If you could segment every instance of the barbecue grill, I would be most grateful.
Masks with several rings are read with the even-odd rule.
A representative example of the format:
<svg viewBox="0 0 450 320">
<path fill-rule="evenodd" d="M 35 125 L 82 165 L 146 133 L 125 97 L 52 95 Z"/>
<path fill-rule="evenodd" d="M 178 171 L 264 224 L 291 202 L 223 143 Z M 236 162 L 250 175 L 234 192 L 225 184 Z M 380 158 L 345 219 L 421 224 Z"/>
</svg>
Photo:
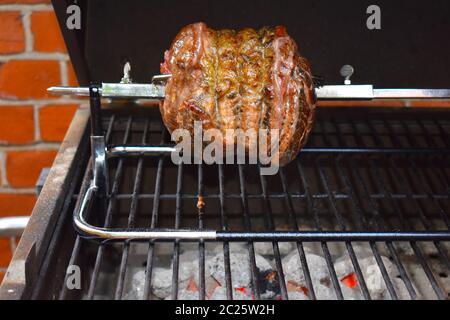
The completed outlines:
<svg viewBox="0 0 450 320">
<path fill-rule="evenodd" d="M 168 155 L 174 150 L 154 102 L 137 101 L 133 98 L 163 98 L 163 79 L 158 76 L 152 84 L 136 85 L 126 81 L 74 88 L 52 88 L 53 92 L 89 95 L 89 105 L 78 110 L 55 162 L 0 290 L 1 298 L 90 299 L 178 299 L 429 299 L 448 299 L 450 295 L 449 227 L 450 193 L 450 114 L 442 109 L 364 108 L 364 101 L 350 112 L 340 108 L 320 109 L 308 143 L 297 159 L 273 176 L 262 176 L 258 165 L 199 165 L 173 164 Z M 435 98 L 449 98 L 448 90 L 375 89 L 370 85 L 321 86 L 316 92 L 319 99 Z M 69 40 L 75 36 L 63 28 L 70 54 L 82 82 L 87 73 L 80 56 L 80 42 Z M 75 266 L 81 274 L 81 285 L 74 289 L 68 285 Z M 64 19 L 65 1 L 53 3 L 60 19 Z"/>
</svg>

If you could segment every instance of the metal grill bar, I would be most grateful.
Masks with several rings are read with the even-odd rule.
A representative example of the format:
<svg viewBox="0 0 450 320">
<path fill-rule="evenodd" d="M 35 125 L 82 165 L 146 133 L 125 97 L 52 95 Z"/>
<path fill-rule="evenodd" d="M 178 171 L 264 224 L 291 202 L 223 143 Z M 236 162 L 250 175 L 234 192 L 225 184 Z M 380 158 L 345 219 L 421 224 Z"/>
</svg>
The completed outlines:
<svg viewBox="0 0 450 320">
<path fill-rule="evenodd" d="M 440 299 L 443 299 L 444 297 L 443 293 L 437 288 L 438 286 L 435 279 L 420 250 L 415 242 L 411 242 L 411 246 L 416 254 L 419 258 L 421 264 L 436 293 Z M 420 203 L 417 202 L 417 199 L 415 199 L 419 209 L 419 216 L 423 224 L 428 231 L 430 227 L 427 221 Z M 388 125 L 388 131 L 395 145 L 399 146 L 400 144 L 396 136 L 392 134 L 392 128 Z M 402 123 L 403 126 L 408 133 L 407 136 L 409 143 L 414 146 L 415 142 L 411 138 L 408 128 Z M 395 166 L 393 159 L 389 157 L 389 161 L 392 166 L 396 169 L 396 172 L 401 172 Z M 402 224 L 405 224 L 405 220 L 403 217 L 403 210 L 400 210 L 399 212 L 402 219 Z M 413 185 L 411 180 L 409 178 L 409 184 L 404 184 L 408 186 Z M 426 142 L 430 145 L 433 145 L 428 138 Z M 412 201 L 411 192 L 408 192 L 408 196 Z M 438 248 L 439 254 L 443 255 L 442 251 Z M 408 290 L 412 289 L 411 285 Z M 410 163 L 413 163 L 410 158 Z M 447 261 L 449 260 L 445 255 Z M 416 171 L 420 173 L 420 170 Z M 421 125 L 422 129 L 424 127 Z M 400 175 L 401 179 L 403 177 Z M 392 177 L 392 174 L 389 175 Z M 398 210 L 397 205 L 395 204 Z M 384 187 L 382 190 L 384 191 Z"/>
<path fill-rule="evenodd" d="M 444 293 L 439 287 L 433 274 L 429 266 L 423 256 L 423 253 L 417 245 L 417 243 L 412 241 L 410 244 L 419 261 L 423 268 L 426 275 L 431 284 L 439 299 L 444 299 L 445 297 Z M 401 182 L 405 182 L 401 171 L 396 168 L 395 164 L 392 158 L 388 158 L 390 166 L 387 171 L 390 178 L 391 184 L 393 187 L 395 179 L 393 174 L 390 169 L 392 168 L 401 174 L 399 175 Z M 403 225 L 409 225 L 409 224 L 403 215 L 404 210 L 400 203 L 400 207 L 394 200 L 393 202 L 401 217 Z M 426 229 L 428 229 L 428 226 L 426 222 L 426 218 L 424 218 L 424 214 L 420 205 L 421 204 L 416 202 L 419 208 L 418 214 L 422 222 Z M 392 133 L 392 128 L 388 123 L 387 127 L 391 136 L 393 140 L 396 145 L 400 145 L 400 143 L 397 139 Z M 410 135 L 408 133 L 407 137 L 409 137 L 409 142 L 412 143 L 410 139 Z M 409 189 L 410 185 L 406 184 Z M 410 194 L 408 191 L 408 195 Z M 375 169 L 379 170 L 378 168 Z"/>
<path fill-rule="evenodd" d="M 220 163 L 218 166 L 219 192 L 220 194 L 220 223 L 222 227 L 221 230 L 226 232 L 228 228 L 228 224 L 227 219 L 225 208 L 225 197 L 224 180 L 224 176 L 223 167 Z M 230 250 L 228 241 L 224 241 L 223 243 L 224 259 L 224 263 L 226 291 L 227 299 L 233 299 L 232 284 L 231 272 L 230 261 Z"/>
<path fill-rule="evenodd" d="M 405 284 L 406 287 L 412 299 L 415 299 L 416 293 L 408 276 L 399 258 L 396 250 L 391 241 L 387 241 L 386 245 L 393 259 L 401 278 Z M 368 196 L 369 192 L 366 185 L 363 180 L 358 169 L 356 173 L 357 178 L 364 191 L 365 198 L 369 200 L 369 204 L 370 208 L 373 213 L 375 224 L 375 228 L 383 230 L 386 228 L 377 221 L 382 221 L 380 217 L 380 213 L 377 205 L 372 198 Z M 392 298 L 396 299 L 397 295 L 393 290 L 391 281 L 387 275 L 387 272 L 383 262 L 382 262 L 375 243 L 372 240 L 370 243 L 378 264 L 382 272 Z"/>
<path fill-rule="evenodd" d="M 339 300 L 343 300 L 343 296 L 335 270 L 332 261 L 328 245 L 325 239 L 323 237 L 317 241 L 321 241 L 321 245 L 324 256 L 326 260 L 328 270 L 336 295 Z M 315 202 L 311 196 L 307 197 L 308 201 L 308 209 L 313 212 L 313 219 L 315 227 L 318 231 L 318 232 L 323 233 L 316 207 Z M 297 166 L 306 194 L 310 195 L 309 190 L 309 185 L 305 177 L 305 174 L 300 163 L 297 157 Z"/>
<path fill-rule="evenodd" d="M 305 279 L 309 294 L 311 295 L 311 299 L 316 299 L 316 297 L 311 278 L 311 276 L 302 242 L 297 241 L 296 245 L 300 260 L 303 273 L 304 273 Z M 285 176 L 283 170 L 280 171 L 280 176 L 282 183 L 283 191 L 288 208 L 288 218 L 290 222 L 293 226 L 295 230 L 299 230 L 299 226 L 296 217 L 294 208 L 290 194 L 288 192 L 285 181 Z M 263 177 L 261 174 L 261 180 Z"/>
<path fill-rule="evenodd" d="M 435 291 L 437 290 L 436 288 L 437 286 L 436 281 L 432 275 L 429 271 L 429 267 L 426 264 L 420 251 L 415 242 L 410 242 L 410 246 L 411 246 L 415 254 L 419 259 L 419 261 L 427 276 L 432 286 Z M 399 206 L 393 199 L 392 201 L 396 209 L 399 213 L 403 226 L 405 223 L 405 218 L 404 218 L 402 209 Z M 384 183 L 379 181 L 377 182 L 382 184 L 380 184 L 380 187 L 384 188 L 381 190 L 386 190 L 382 183 Z"/>
<path fill-rule="evenodd" d="M 430 280 L 432 284 L 433 288 L 440 299 L 444 299 L 445 297 L 444 293 L 439 287 L 437 283 L 434 275 L 425 259 L 423 258 L 423 254 L 419 247 L 418 247 L 416 243 L 412 242 L 411 245 L 416 252 L 416 253 L 420 258 L 421 263 L 427 276 Z M 427 220 L 423 211 L 422 205 L 416 200 L 415 202 L 418 208 L 418 215 L 423 225 L 425 226 L 426 230 L 430 230 L 430 226 Z M 392 166 L 396 171 L 400 172 L 400 181 L 404 181 L 402 170 L 400 170 L 396 166 L 394 162 L 392 162 Z M 448 257 L 444 256 L 440 253 L 444 259 L 448 260 Z M 408 180 L 412 182 L 411 177 L 407 177 Z M 408 185 L 408 189 L 410 189 L 412 185 Z"/>
<path fill-rule="evenodd" d="M 252 293 L 256 299 L 260 300 L 260 290 L 259 285 L 257 279 L 258 270 L 256 265 L 254 245 L 250 240 L 247 244 L 250 264 L 252 288 Z M 251 222 L 248 211 L 247 204 L 247 199 L 245 186 L 245 182 L 244 169 L 242 165 L 238 165 L 239 175 L 239 183 L 241 192 L 243 215 L 243 222 L 247 231 L 250 232 L 252 227 L 251 226 Z"/>
<path fill-rule="evenodd" d="M 122 177 L 124 163 L 124 159 L 119 159 L 116 170 L 112 187 L 111 192 L 104 223 L 104 227 L 108 228 L 111 224 L 116 207 L 117 201 L 117 195 L 119 191 L 119 187 Z M 87 298 L 91 300 L 94 298 L 94 294 L 100 270 L 104 255 L 105 245 L 100 245 L 97 252 L 95 263 L 89 287 Z M 126 129 L 125 134 L 123 140 L 124 143 L 127 143 L 129 138 L 132 125 L 132 119 L 130 116 L 127 121 Z M 108 128 L 106 137 L 106 141 L 109 141 L 111 139 L 112 129 L 114 125 L 115 118 L 116 117 L 112 116 Z"/>
<path fill-rule="evenodd" d="M 158 163 L 155 186 L 155 197 L 153 203 L 152 215 L 151 220 L 151 229 L 156 228 L 157 224 L 158 224 L 159 208 L 160 201 L 159 197 L 161 193 L 162 174 L 163 170 L 164 162 L 164 157 L 160 157 Z M 151 284 L 153 267 L 154 259 L 154 242 L 150 240 L 149 243 L 149 248 L 147 257 L 146 272 L 145 277 L 144 298 L 148 299 L 150 296 L 150 288 Z M 163 129 L 161 143 L 164 143 L 164 138 L 165 132 Z"/>
<path fill-rule="evenodd" d="M 335 161 L 335 165 L 338 171 L 338 173 L 344 182 L 345 186 L 350 197 L 353 208 L 358 217 L 357 216 L 358 227 L 361 228 L 368 229 L 367 223 L 358 202 L 358 197 L 356 197 L 350 183 L 348 176 L 344 173 L 342 164 L 340 163 L 341 159 L 340 155 Z M 374 242 L 370 242 L 371 248 L 379 268 L 380 268 L 383 278 L 390 294 L 393 299 L 397 298 L 395 291 L 391 282 L 387 275 L 387 271 L 377 250 Z M 355 272 L 359 279 L 363 278 L 361 270 L 358 263 L 352 246 L 350 242 L 346 242 L 347 250 L 349 251 L 352 262 L 355 267 Z M 364 280 L 362 280 L 362 288 L 365 299 L 370 299 L 370 295 L 368 291 L 367 286 Z M 338 137 L 339 141 L 343 146 L 347 146 L 347 144 L 343 138 L 339 128 L 334 122 L 334 126 L 339 134 Z M 337 214 L 336 204 L 334 199 L 333 204 L 333 211 Z M 359 135 L 355 137 L 359 144 L 363 144 Z M 327 186 L 327 192 L 331 200 L 331 195 L 330 188 Z M 342 222 L 342 217 L 340 217 L 340 223 L 343 229 L 345 228 Z M 321 174 L 325 177 L 322 170 Z"/>
<path fill-rule="evenodd" d="M 375 154 L 437 154 L 450 153 L 450 149 L 446 148 L 381 148 L 383 147 L 375 148 L 368 147 L 366 148 L 351 147 L 339 148 L 328 148 L 306 147 L 302 149 L 302 153 L 321 154 L 337 153 L 342 154 L 342 153 L 359 154 L 357 153 L 368 154 L 372 153 Z M 130 157 L 153 156 L 157 156 L 166 154 L 170 154 L 176 151 L 175 147 L 170 145 L 164 146 L 127 145 L 112 145 L 107 147 L 108 157 Z"/>
<path fill-rule="evenodd" d="M 130 208 L 130 213 L 128 219 L 128 228 L 133 229 L 135 224 L 137 207 L 138 203 L 137 194 L 139 194 L 142 180 L 143 163 L 144 159 L 139 157 L 138 161 L 134 184 L 133 189 L 133 194 L 131 203 Z M 124 282 L 128 259 L 130 247 L 130 242 L 125 240 L 119 272 L 119 276 L 115 295 L 115 299 L 119 301 L 122 297 L 123 293 Z M 147 118 L 145 125 L 142 141 L 145 145 L 148 132 L 149 121 Z"/>
<path fill-rule="evenodd" d="M 172 291 L 171 296 L 172 300 L 176 300 L 178 296 L 178 278 L 179 270 L 180 242 L 175 240 L 174 245 L 174 251 L 172 259 L 173 263 L 172 264 L 173 268 L 172 285 Z M 179 164 L 177 172 L 177 191 L 176 204 L 175 221 L 175 225 L 174 227 L 177 231 L 180 227 L 181 222 L 182 198 L 181 198 L 183 179 L 183 164 Z"/>
<path fill-rule="evenodd" d="M 450 195 L 446 194 L 438 194 L 438 192 L 429 196 L 434 199 L 445 200 L 450 199 Z M 160 195 L 160 200 L 175 200 L 178 195 L 169 193 L 167 194 Z M 268 199 L 280 199 L 286 196 L 282 193 L 271 193 L 266 195 Z M 418 194 L 410 194 L 411 199 L 426 199 L 430 197 L 425 193 L 420 193 Z M 290 192 L 290 198 L 304 199 L 307 197 L 304 193 Z M 310 196 L 315 199 L 323 199 L 328 197 L 327 193 L 318 192 Z M 264 196 L 262 193 L 247 193 L 247 199 L 258 199 Z M 408 197 L 408 194 L 398 193 L 397 192 L 390 195 L 394 199 L 404 199 Z M 124 193 L 116 196 L 118 200 L 132 199 L 133 194 Z M 144 199 L 152 199 L 156 196 L 153 194 L 143 194 L 138 194 L 137 199 L 141 200 Z M 240 194 L 236 193 L 227 193 L 223 198 L 230 199 L 240 199 Z M 335 199 L 349 199 L 350 195 L 336 192 L 334 194 Z M 182 198 L 185 199 L 198 199 L 198 194 L 183 193 Z M 379 200 L 388 197 L 380 192 L 379 194 L 369 194 L 370 198 Z M 202 197 L 205 199 L 219 199 L 221 195 L 215 194 L 206 194 Z"/>
<path fill-rule="evenodd" d="M 341 230 L 346 231 L 345 225 L 342 218 L 337 209 L 336 205 L 335 200 L 330 190 L 329 183 L 327 178 L 322 168 L 319 163 L 319 172 L 322 183 L 328 195 L 328 199 L 334 215 L 336 219 Z M 370 295 L 367 289 L 366 283 L 365 283 L 364 279 L 351 243 L 347 241 L 345 244 L 352 263 L 357 277 L 362 289 L 363 294 L 366 299 L 370 299 Z"/>
<path fill-rule="evenodd" d="M 450 121 L 430 117 L 425 119 L 376 116 L 372 119 L 353 117 L 342 119 L 331 116 L 318 120 L 310 140 L 310 145 L 293 164 L 281 170 L 275 178 L 260 175 L 258 168 L 239 166 L 172 165 L 160 152 L 155 160 L 144 154 L 133 154 L 138 159 L 129 159 L 117 153 L 111 159 L 112 187 L 103 227 L 119 226 L 119 230 L 150 231 L 164 235 L 164 239 L 144 239 L 149 245 L 122 240 L 97 243 L 77 237 L 66 265 L 85 263 L 88 284 L 79 297 L 85 298 L 112 297 L 118 299 L 128 298 L 131 277 L 135 272 L 136 255 L 145 246 L 141 268 L 146 272 L 142 287 L 144 299 L 154 299 L 155 271 L 161 262 L 161 248 L 169 247 L 170 299 L 180 298 L 181 282 L 183 242 L 194 242 L 198 264 L 195 270 L 199 299 L 210 299 L 206 277 L 209 247 L 220 241 L 224 272 L 224 293 L 227 299 L 236 298 L 232 266 L 233 252 L 230 242 L 244 242 L 252 294 L 258 299 L 263 297 L 257 260 L 256 241 L 271 244 L 272 258 L 279 298 L 288 299 L 292 289 L 286 278 L 281 242 L 292 242 L 300 261 L 298 268 L 303 275 L 309 299 L 321 298 L 314 275 L 315 269 L 309 265 L 307 249 L 316 244 L 328 275 L 330 288 L 337 299 L 348 298 L 340 272 L 335 266 L 337 254 L 346 256 L 357 281 L 360 298 L 375 299 L 357 250 L 360 243 L 368 247 L 386 290 L 386 296 L 392 299 L 420 298 L 423 293 L 415 277 L 408 268 L 404 250 L 408 250 L 435 296 L 441 299 L 448 298 L 449 288 L 443 285 L 442 276 L 430 259 L 428 241 L 434 248 L 434 257 L 449 271 L 448 243 L 450 239 L 448 214 L 450 177 L 448 164 L 450 143 L 446 139 Z M 165 146 L 167 142 L 163 127 L 151 118 L 115 116 L 108 121 L 108 145 L 114 146 L 116 142 L 129 146 L 152 144 L 161 133 L 160 145 Z M 66 276 L 56 296 L 66 298 L 75 296 L 65 286 Z M 93 200 L 86 219 L 94 221 L 97 205 Z M 207 236 L 203 238 L 183 238 L 185 233 Z M 43 284 L 33 296 L 41 297 L 46 288 Z M 195 201 L 201 198 L 207 206 L 195 208 Z M 113 288 L 104 294 L 106 277 Z M 223 172 L 228 169 L 235 170 L 236 178 Z M 404 286 L 404 292 L 399 291 L 398 279 Z M 90 179 L 88 168 L 84 186 Z M 386 264 L 386 254 L 393 266 Z M 173 244 L 162 244 L 158 241 L 168 241 Z M 84 193 L 82 189 L 73 199 Z"/>
<path fill-rule="evenodd" d="M 283 299 L 288 299 L 288 297 L 285 279 L 281 260 L 279 247 L 277 242 L 273 240 L 272 244 L 272 248 L 274 252 L 275 256 L 275 261 L 277 273 L 277 278 L 280 285 L 281 295 Z M 265 225 L 268 230 L 275 230 L 274 223 L 272 216 L 272 211 L 270 203 L 267 196 L 267 184 L 266 180 L 264 176 L 260 174 L 260 179 L 263 196 L 266 210 L 265 221 Z M 258 169 L 261 171 L 261 168 Z M 298 228 L 295 229 L 298 230 Z"/>
<path fill-rule="evenodd" d="M 352 203 L 353 207 L 358 214 L 360 224 L 364 226 L 364 228 L 368 229 L 368 225 L 360 205 L 357 197 L 349 181 L 348 175 L 342 171 L 343 166 L 338 163 L 337 166 L 339 170 L 339 173 L 343 178 L 346 187 L 351 194 Z M 388 289 L 390 296 L 395 300 L 399 299 L 396 294 L 391 281 L 389 277 L 385 266 L 382 260 L 379 252 L 375 243 L 371 240 L 370 245 L 378 266 L 379 267 L 383 277 L 383 279 Z"/>
<path fill-rule="evenodd" d="M 199 270 L 200 288 L 200 292 L 199 290 L 201 300 L 205 300 L 206 295 L 205 274 L 205 244 L 203 239 L 200 239 L 198 248 L 199 252 Z M 204 226 L 204 220 L 203 222 L 204 215 L 204 211 L 202 201 L 203 203 L 203 184 L 204 186 L 203 177 L 203 168 L 202 164 L 198 164 L 198 201 L 197 205 L 198 211 L 198 224 L 199 230 L 203 230 Z"/>
</svg>

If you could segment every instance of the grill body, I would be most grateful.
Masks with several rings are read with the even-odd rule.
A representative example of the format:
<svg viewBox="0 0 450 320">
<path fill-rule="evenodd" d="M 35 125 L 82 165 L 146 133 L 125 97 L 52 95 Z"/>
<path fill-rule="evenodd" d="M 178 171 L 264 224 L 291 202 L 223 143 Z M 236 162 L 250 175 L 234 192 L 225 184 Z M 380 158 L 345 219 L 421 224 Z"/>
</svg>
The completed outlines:
<svg viewBox="0 0 450 320">
<path fill-rule="evenodd" d="M 191 252 L 195 263 L 196 299 L 209 298 L 208 269 L 211 254 L 219 255 L 223 266 L 223 298 L 239 300 L 240 296 L 234 284 L 237 280 L 233 270 L 236 248 L 246 257 L 246 266 L 250 284 L 247 289 L 255 299 L 266 299 L 267 281 L 261 278 L 262 271 L 259 260 L 263 250 L 271 264 L 271 282 L 277 298 L 289 299 L 292 287 L 284 248 L 289 245 L 290 253 L 298 256 L 298 268 L 304 276 L 304 289 L 310 299 L 323 298 L 315 278 L 315 270 L 310 254 L 323 258 L 329 292 L 326 297 L 337 299 L 359 298 L 364 299 L 447 299 L 450 293 L 448 248 L 450 165 L 450 114 L 437 110 L 355 109 L 350 113 L 341 109 L 325 108 L 318 111 L 317 121 L 306 149 L 297 159 L 273 176 L 260 176 L 257 166 L 248 165 L 174 165 L 168 156 L 110 159 L 109 172 L 112 193 L 105 205 L 94 203 L 87 218 L 91 224 L 113 228 L 136 228 L 207 229 L 225 233 L 264 232 L 268 237 L 255 241 L 250 237 L 188 242 L 175 241 L 165 242 L 100 242 L 82 238 L 75 233 L 72 223 L 72 216 L 80 190 L 88 186 L 92 166 L 89 157 L 87 110 L 79 110 L 57 159 L 65 163 L 64 170 L 53 168 L 14 258 L 0 292 L 2 298 L 84 299 L 115 298 L 119 299 L 138 298 L 158 299 L 154 288 L 162 270 L 167 270 L 168 298 L 183 298 L 182 272 L 187 262 L 183 257 L 183 252 Z M 107 108 L 102 122 L 108 144 L 166 144 L 171 140 L 155 110 L 128 108 Z M 349 291 L 338 267 L 341 258 L 346 257 L 356 287 Z M 385 293 L 378 296 L 364 261 L 370 256 Z M 71 289 L 67 286 L 74 265 L 80 267 L 81 289 Z M 304 237 L 282 239 L 271 236 L 272 231 L 301 232 Z M 402 239 L 398 235 L 418 231 L 427 236 L 423 239 L 413 236 Z M 197 204 L 199 195 L 204 198 L 205 206 L 199 211 Z M 391 234 L 392 238 L 370 238 L 380 233 Z M 367 234 L 367 238 L 354 238 L 355 232 Z M 57 176 L 63 181 L 59 185 L 50 181 Z M 136 274 L 140 272 L 144 275 L 137 285 Z M 315 235 L 308 240 L 307 234 Z"/>
</svg>

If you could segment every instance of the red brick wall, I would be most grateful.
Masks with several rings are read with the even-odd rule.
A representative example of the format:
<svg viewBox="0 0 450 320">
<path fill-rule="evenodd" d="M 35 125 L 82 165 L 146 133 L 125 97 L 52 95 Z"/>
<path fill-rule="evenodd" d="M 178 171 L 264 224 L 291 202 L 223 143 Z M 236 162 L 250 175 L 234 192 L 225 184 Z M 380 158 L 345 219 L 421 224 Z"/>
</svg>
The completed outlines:
<svg viewBox="0 0 450 320">
<path fill-rule="evenodd" d="M 55 85 L 76 85 L 72 67 L 51 5 L 49 0 L 0 0 L 0 216 L 30 215 L 36 199 L 34 186 L 42 168 L 51 165 L 73 115 L 80 101 L 68 98 L 51 96 L 46 93 L 46 88 Z M 0 282 L 11 256 L 9 240 L 0 238 Z"/>
</svg>

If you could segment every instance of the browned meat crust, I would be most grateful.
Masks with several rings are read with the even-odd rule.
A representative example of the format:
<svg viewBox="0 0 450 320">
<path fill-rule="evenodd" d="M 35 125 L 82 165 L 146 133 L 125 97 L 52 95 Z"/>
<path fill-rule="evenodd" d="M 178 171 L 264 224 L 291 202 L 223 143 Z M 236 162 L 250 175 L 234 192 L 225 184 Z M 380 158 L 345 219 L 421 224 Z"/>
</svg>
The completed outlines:
<svg viewBox="0 0 450 320">
<path fill-rule="evenodd" d="M 193 131 L 194 121 L 202 121 L 204 129 L 215 128 L 220 129 L 224 137 L 226 129 L 280 129 L 279 149 L 280 165 L 284 165 L 294 159 L 306 141 L 313 123 L 315 104 L 312 76 L 307 60 L 298 54 L 296 44 L 283 27 L 265 28 L 258 31 L 248 28 L 237 32 L 233 30 L 223 30 L 215 31 L 209 28 L 203 23 L 196 23 L 184 27 L 175 38 L 170 49 L 165 54 L 165 60 L 161 67 L 161 72 L 173 74 L 166 84 L 166 97 L 161 107 L 163 121 L 170 132 L 178 128 L 184 128 Z M 233 145 L 236 141 L 225 141 L 228 145 Z"/>
</svg>

